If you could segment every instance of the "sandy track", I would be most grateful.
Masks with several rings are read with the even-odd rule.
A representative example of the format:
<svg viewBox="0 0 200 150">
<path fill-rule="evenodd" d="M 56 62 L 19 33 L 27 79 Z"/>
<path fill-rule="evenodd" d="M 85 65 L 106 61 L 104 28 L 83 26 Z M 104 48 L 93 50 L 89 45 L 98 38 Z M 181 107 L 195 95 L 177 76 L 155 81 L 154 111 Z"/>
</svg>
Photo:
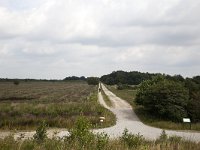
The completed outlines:
<svg viewBox="0 0 200 150">
<path fill-rule="evenodd" d="M 125 128 L 126 128 L 132 133 L 136 134 L 140 133 L 142 135 L 146 138 L 152 140 L 154 140 L 159 137 L 162 131 L 162 129 L 151 127 L 143 124 L 138 118 L 132 109 L 132 107 L 125 101 L 121 99 L 115 95 L 111 92 L 102 84 L 102 87 L 105 92 L 106 96 L 107 94 L 108 96 L 111 101 L 113 106 L 111 107 L 107 106 L 100 92 L 98 94 L 98 99 L 100 104 L 111 111 L 115 114 L 117 119 L 116 124 L 115 126 L 107 128 L 99 129 L 97 129 L 91 130 L 95 133 L 105 132 L 106 133 L 112 138 L 117 138 L 121 136 Z M 176 131 L 166 130 L 167 135 L 177 135 L 189 140 L 200 142 L 200 133 L 190 132 L 184 132 Z M 23 133 L 24 139 L 31 138 L 32 138 L 35 133 L 35 131 L 20 132 L 13 133 L 8 131 L 0 131 L 0 138 L 4 138 L 12 133 L 16 139 L 22 135 Z M 69 135 L 69 132 L 65 129 L 49 129 L 47 132 L 49 138 L 52 138 L 53 134 L 54 136 L 56 131 L 56 136 L 61 138 Z"/>
<path fill-rule="evenodd" d="M 132 109 L 132 107 L 125 101 L 121 99 L 111 92 L 102 84 L 102 87 L 105 93 L 110 99 L 113 105 L 113 107 L 111 107 L 107 106 L 102 97 L 101 93 L 98 94 L 99 98 L 99 102 L 105 107 L 111 111 L 116 115 L 117 121 L 115 126 L 107 128 L 94 130 L 95 134 L 97 132 L 104 132 L 108 134 L 111 138 L 116 138 L 122 135 L 123 132 L 126 127 L 129 131 L 130 132 L 136 134 L 140 133 L 142 135 L 146 138 L 152 140 L 154 140 L 159 137 L 162 131 L 162 129 L 151 127 L 144 124 L 140 121 Z M 171 136 L 174 135 L 180 136 L 186 139 L 194 141 L 200 142 L 200 134 L 198 131 L 197 133 L 193 132 L 186 132 L 178 131 L 166 130 L 166 133 Z"/>
</svg>

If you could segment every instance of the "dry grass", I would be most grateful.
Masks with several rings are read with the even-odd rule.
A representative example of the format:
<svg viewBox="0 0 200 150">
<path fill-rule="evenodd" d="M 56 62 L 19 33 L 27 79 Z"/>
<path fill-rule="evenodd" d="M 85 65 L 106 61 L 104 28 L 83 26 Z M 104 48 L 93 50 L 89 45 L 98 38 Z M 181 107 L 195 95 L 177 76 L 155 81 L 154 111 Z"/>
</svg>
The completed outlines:
<svg viewBox="0 0 200 150">
<path fill-rule="evenodd" d="M 18 85 L 15 85 L 11 82 L 0 82 L 0 129 L 34 129 L 41 121 L 46 120 L 47 124 L 51 127 L 65 127 L 69 128 L 72 127 L 76 118 L 81 115 L 86 116 L 92 123 L 94 128 L 113 125 L 115 121 L 112 113 L 105 109 L 97 103 L 97 87 L 88 85 L 86 82 L 22 82 Z M 107 120 L 103 125 L 103 126 L 99 124 L 99 118 L 100 114 L 106 116 Z"/>
</svg>

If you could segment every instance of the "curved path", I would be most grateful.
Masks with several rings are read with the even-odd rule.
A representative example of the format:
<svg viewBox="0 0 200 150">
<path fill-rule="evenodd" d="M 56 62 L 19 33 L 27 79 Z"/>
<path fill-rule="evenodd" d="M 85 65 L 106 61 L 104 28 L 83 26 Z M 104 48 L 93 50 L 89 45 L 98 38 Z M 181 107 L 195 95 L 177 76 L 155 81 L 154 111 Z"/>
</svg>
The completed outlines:
<svg viewBox="0 0 200 150">
<path fill-rule="evenodd" d="M 114 138 L 117 137 L 121 136 L 125 128 L 126 128 L 132 133 L 137 134 L 139 133 L 148 139 L 153 140 L 159 137 L 162 131 L 162 129 L 151 127 L 144 124 L 140 121 L 132 109 L 131 105 L 129 104 L 125 101 L 121 99 L 111 92 L 102 84 L 102 88 L 111 101 L 113 105 L 113 107 L 111 107 L 107 106 L 102 97 L 101 93 L 98 94 L 100 104 L 111 111 L 116 115 L 117 121 L 115 126 L 107 128 L 94 130 L 95 134 L 97 132 L 104 132 L 108 134 L 109 136 Z M 196 132 L 189 132 L 166 130 L 166 133 L 171 136 L 174 135 L 180 136 L 186 139 L 194 141 L 200 142 L 200 132 L 194 133 Z"/>
<path fill-rule="evenodd" d="M 131 133 L 136 134 L 140 133 L 142 135 L 147 139 L 154 140 L 159 137 L 162 131 L 162 129 L 151 127 L 144 124 L 140 121 L 132 109 L 132 107 L 125 101 L 121 99 L 115 95 L 111 92 L 102 84 L 102 88 L 111 101 L 113 106 L 111 107 L 108 106 L 103 99 L 102 95 L 99 91 L 98 95 L 98 99 L 100 104 L 111 111 L 116 115 L 117 121 L 115 126 L 107 128 L 99 129 L 97 129 L 91 130 L 95 133 L 105 132 L 106 133 L 112 138 L 116 138 L 121 136 L 125 128 L 127 128 Z M 185 139 L 191 140 L 193 141 L 200 142 L 200 133 L 190 132 L 186 132 L 176 131 L 166 130 L 166 133 L 171 136 L 171 135 L 175 135 L 183 137 Z M 69 132 L 65 129 L 49 129 L 47 132 L 49 138 L 51 138 L 54 134 L 58 137 L 62 137 L 70 135 L 69 134 Z M 28 138 L 32 138 L 35 133 L 35 131 L 29 131 L 31 132 L 25 131 L 27 132 L 19 132 L 13 133 L 13 134 L 15 138 L 16 139 L 22 135 L 25 139 Z M 8 131 L 9 132 L 3 131 L 2 133 L 0 130 L 0 138 L 4 138 L 12 133 Z"/>
</svg>

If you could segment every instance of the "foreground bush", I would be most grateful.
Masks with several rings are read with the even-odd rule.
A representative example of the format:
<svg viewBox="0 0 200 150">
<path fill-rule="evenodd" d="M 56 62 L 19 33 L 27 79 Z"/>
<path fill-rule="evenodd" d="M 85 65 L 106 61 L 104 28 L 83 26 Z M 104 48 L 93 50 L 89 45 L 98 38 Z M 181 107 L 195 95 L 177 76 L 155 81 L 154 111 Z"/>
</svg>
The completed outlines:
<svg viewBox="0 0 200 150">
<path fill-rule="evenodd" d="M 47 137 L 47 132 L 46 127 L 47 129 L 47 124 L 43 121 L 37 129 L 36 131 L 36 135 L 35 133 L 33 137 L 37 142 L 43 142 Z"/>
<path fill-rule="evenodd" d="M 143 136 L 138 133 L 139 134 L 135 135 L 127 132 L 129 131 L 126 129 L 125 129 L 121 138 L 121 141 L 130 148 L 137 148 L 141 146 L 143 143 L 144 145 L 145 138 L 144 140 Z"/>
<path fill-rule="evenodd" d="M 33 139 L 22 140 L 19 137 L 16 141 L 13 136 L 9 136 L 3 139 L 0 139 L 0 150 L 174 150 L 199 150 L 200 143 L 191 142 L 182 140 L 180 137 L 174 136 L 170 137 L 163 131 L 160 136 L 156 141 L 149 141 L 145 140 L 143 136 L 139 134 L 135 135 L 131 133 L 130 134 L 126 128 L 123 134 L 119 139 L 109 139 L 108 135 L 104 133 L 98 134 L 96 135 L 89 131 L 89 127 L 90 125 L 86 118 L 80 117 L 76 122 L 74 128 L 70 130 L 70 137 L 59 138 L 55 136 L 52 139 L 46 138 L 46 127 L 43 123 L 38 127 L 37 131 Z M 40 142 L 37 142 L 39 138 Z"/>
<path fill-rule="evenodd" d="M 163 132 L 159 138 L 155 141 L 148 141 L 143 138 L 143 136 L 139 135 L 140 134 L 136 135 L 130 133 L 126 130 L 125 130 L 123 136 L 118 139 L 112 140 L 114 139 L 109 139 L 108 135 L 104 133 L 99 134 L 95 135 L 88 131 L 86 133 L 84 130 L 84 134 L 87 133 L 86 135 L 82 136 L 81 141 L 78 137 L 77 138 L 78 134 L 75 139 L 73 136 L 62 138 L 53 137 L 52 139 L 46 138 L 41 142 L 37 142 L 36 140 L 32 139 L 23 140 L 23 141 L 19 139 L 15 140 L 13 136 L 9 136 L 3 139 L 0 139 L 0 150 L 118 150 L 154 150 L 199 150 L 200 144 L 200 143 L 197 143 L 189 141 L 182 140 L 181 138 L 176 136 L 168 137 L 164 131 Z M 88 135 L 90 140 L 89 139 L 89 144 L 88 141 Z M 82 132 L 78 133 L 82 134 Z"/>
</svg>

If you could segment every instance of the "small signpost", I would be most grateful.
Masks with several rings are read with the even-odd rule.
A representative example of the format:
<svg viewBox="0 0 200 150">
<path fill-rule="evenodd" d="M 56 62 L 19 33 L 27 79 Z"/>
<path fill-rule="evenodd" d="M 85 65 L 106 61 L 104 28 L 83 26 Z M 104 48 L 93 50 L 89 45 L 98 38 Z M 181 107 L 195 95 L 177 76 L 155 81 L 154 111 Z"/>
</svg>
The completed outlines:
<svg viewBox="0 0 200 150">
<path fill-rule="evenodd" d="M 190 131 L 191 129 L 191 122 L 190 118 L 183 118 L 183 123 L 190 123 Z"/>
<path fill-rule="evenodd" d="M 105 119 L 105 117 L 99 117 L 100 123 L 103 123 Z"/>
</svg>

